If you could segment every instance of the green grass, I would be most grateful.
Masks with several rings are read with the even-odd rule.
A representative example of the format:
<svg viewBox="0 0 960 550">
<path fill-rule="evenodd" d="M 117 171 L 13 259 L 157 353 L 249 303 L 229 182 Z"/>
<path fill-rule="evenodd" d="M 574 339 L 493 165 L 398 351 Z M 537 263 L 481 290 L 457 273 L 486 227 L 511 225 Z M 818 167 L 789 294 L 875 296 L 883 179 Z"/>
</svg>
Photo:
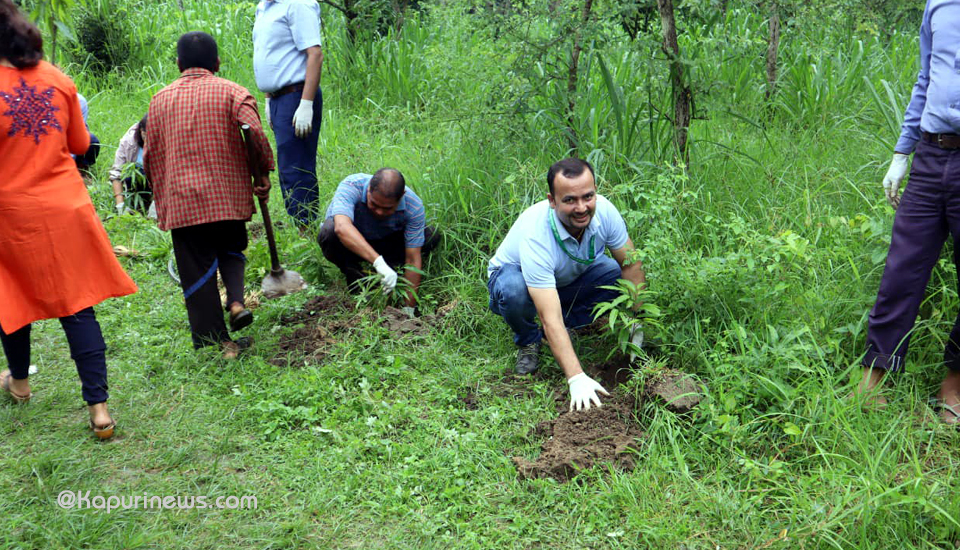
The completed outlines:
<svg viewBox="0 0 960 550">
<path fill-rule="evenodd" d="M 96 308 L 107 339 L 112 413 L 120 424 L 117 437 L 102 444 L 91 439 L 65 339 L 55 320 L 35 324 L 33 399 L 27 407 L 0 406 L 0 548 L 865 548 L 954 548 L 960 540 L 960 434 L 940 424 L 926 404 L 943 375 L 939 357 L 959 303 L 948 253 L 934 271 L 906 368 L 889 390 L 890 408 L 868 414 L 846 398 L 854 379 L 893 221 L 879 184 L 916 69 L 916 40 L 912 33 L 856 40 L 817 24 L 784 28 L 782 86 L 772 106 L 763 105 L 764 20 L 746 10 L 734 9 L 715 27 L 690 19 L 681 29 L 698 103 L 688 172 L 669 167 L 669 138 L 662 119 L 666 67 L 656 54 L 657 36 L 628 42 L 610 25 L 582 80 L 578 109 L 581 153 L 596 161 L 601 191 L 621 207 L 643 259 L 665 329 L 660 337 L 668 365 L 698 375 L 710 388 L 699 409 L 684 418 L 648 402 L 634 412 L 645 433 L 633 473 L 587 470 L 570 483 L 518 480 L 511 456 L 535 457 L 543 440 L 532 431 L 538 422 L 555 417 L 554 392 L 567 392 L 559 370 L 547 353 L 542 380 L 505 380 L 516 353 L 505 324 L 486 310 L 485 263 L 518 213 L 545 195 L 545 168 L 567 152 L 557 129 L 552 84 L 539 87 L 511 33 L 498 35 L 458 4 L 435 6 L 408 20 L 403 34 L 357 48 L 350 63 L 341 23 L 329 8 L 325 13 L 324 113 L 318 167 L 323 203 L 345 175 L 389 165 L 402 170 L 445 235 L 444 247 L 427 260 L 421 296 L 427 313 L 455 299 L 461 302 L 429 337 L 396 340 L 371 313 L 341 335 L 320 363 L 279 355 L 279 339 L 295 330 L 279 321 L 317 294 L 344 292 L 335 268 L 291 227 L 275 190 L 272 199 L 283 263 L 309 279 L 310 291 L 261 304 L 250 330 L 257 347 L 238 361 L 225 364 L 213 350 L 192 350 L 180 291 L 165 274 L 170 238 L 140 216 L 113 217 L 106 172 L 118 139 L 144 112 L 152 94 L 176 76 L 171 46 L 181 31 L 211 30 L 219 40 L 224 76 L 254 90 L 250 36 L 254 4 L 185 1 L 182 13 L 175 2 L 127 2 L 139 40 L 156 40 L 157 54 L 140 66 L 95 79 L 75 64 L 65 67 L 90 101 L 91 126 L 105 144 L 91 195 L 115 244 L 137 249 L 140 256 L 121 260 L 141 291 Z M 257 510 L 60 510 L 55 499 L 61 490 L 90 491 L 91 495 L 257 496 Z M 263 240 L 251 240 L 247 282 L 255 288 L 270 265 Z M 602 361 L 616 341 L 604 334 L 578 342 L 585 363 Z M 460 398 L 475 395 L 475 409 Z"/>
</svg>

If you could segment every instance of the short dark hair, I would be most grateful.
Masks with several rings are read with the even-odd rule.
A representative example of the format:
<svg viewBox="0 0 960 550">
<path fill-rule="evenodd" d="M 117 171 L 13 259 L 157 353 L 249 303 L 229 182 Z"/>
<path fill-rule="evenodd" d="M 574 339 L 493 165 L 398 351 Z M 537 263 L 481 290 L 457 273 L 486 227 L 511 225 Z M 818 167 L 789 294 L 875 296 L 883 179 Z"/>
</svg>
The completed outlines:
<svg viewBox="0 0 960 550">
<path fill-rule="evenodd" d="M 375 191 L 382 196 L 388 199 L 398 200 L 405 194 L 405 180 L 402 174 L 398 170 L 391 168 L 381 168 L 374 174 L 369 183 L 369 190 Z"/>
<path fill-rule="evenodd" d="M 144 115 L 142 119 L 137 124 L 134 136 L 136 142 L 139 147 L 143 148 L 145 143 L 144 138 L 147 126 L 147 115 Z"/>
<path fill-rule="evenodd" d="M 566 158 L 553 164 L 548 170 L 547 177 L 549 191 L 552 195 L 554 192 L 554 184 L 555 178 L 558 173 L 562 174 L 565 178 L 574 178 L 580 176 L 587 168 L 595 178 L 595 173 L 591 164 L 587 161 L 577 158 Z"/>
<path fill-rule="evenodd" d="M 177 42 L 177 55 L 181 71 L 193 68 L 203 68 L 212 72 L 217 69 L 218 49 L 215 39 L 207 33 L 199 31 L 184 33 Z"/>
<path fill-rule="evenodd" d="M 20 12 L 12 0 L 0 0 L 0 56 L 10 62 L 14 67 L 21 69 L 36 66 L 43 57 L 43 40 L 39 29 L 24 16 Z"/>
</svg>

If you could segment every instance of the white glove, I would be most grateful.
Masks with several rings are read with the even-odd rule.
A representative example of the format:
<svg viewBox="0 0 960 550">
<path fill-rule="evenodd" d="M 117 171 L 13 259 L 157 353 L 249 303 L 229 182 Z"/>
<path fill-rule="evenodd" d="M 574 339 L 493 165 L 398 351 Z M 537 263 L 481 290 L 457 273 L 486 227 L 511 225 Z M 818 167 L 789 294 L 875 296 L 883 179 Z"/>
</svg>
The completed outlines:
<svg viewBox="0 0 960 550">
<path fill-rule="evenodd" d="M 414 319 L 415 317 L 415 307 L 405 306 L 400 309 L 409 319 Z"/>
<path fill-rule="evenodd" d="M 887 201 L 895 210 L 898 206 L 900 201 L 899 192 L 900 185 L 908 170 L 909 156 L 899 153 L 894 153 L 890 166 L 882 182 Z"/>
<path fill-rule="evenodd" d="M 571 396 L 570 411 L 577 410 L 589 410 L 592 401 L 598 408 L 602 406 L 596 392 L 599 392 L 605 396 L 610 395 L 601 385 L 582 372 L 568 380 L 569 388 Z"/>
<path fill-rule="evenodd" d="M 398 276 L 396 272 L 387 264 L 382 255 L 377 257 L 373 263 L 373 266 L 379 274 L 383 277 L 382 285 L 384 292 L 391 292 L 395 288 Z"/>
<path fill-rule="evenodd" d="M 117 215 L 123 215 L 125 211 L 125 202 L 121 201 L 115 205 Z"/>
<path fill-rule="evenodd" d="M 638 326 L 632 330 L 631 338 L 630 343 L 638 349 L 642 349 L 644 340 L 644 334 L 641 326 Z M 629 359 L 632 364 L 635 360 L 637 356 L 636 351 L 631 351 Z"/>
<path fill-rule="evenodd" d="M 313 101 L 301 99 L 299 106 L 295 112 L 293 118 L 293 125 L 295 128 L 295 135 L 299 138 L 303 139 L 308 137 L 312 130 L 313 106 Z"/>
<path fill-rule="evenodd" d="M 272 128 L 272 124 L 270 116 L 270 99 L 268 96 L 265 100 L 265 119 L 268 126 Z"/>
</svg>

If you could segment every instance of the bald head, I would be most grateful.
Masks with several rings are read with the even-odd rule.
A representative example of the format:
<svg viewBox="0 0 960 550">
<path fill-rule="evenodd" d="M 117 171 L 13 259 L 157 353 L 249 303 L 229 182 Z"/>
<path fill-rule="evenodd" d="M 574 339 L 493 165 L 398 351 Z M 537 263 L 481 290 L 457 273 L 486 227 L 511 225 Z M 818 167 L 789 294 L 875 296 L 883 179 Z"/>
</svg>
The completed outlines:
<svg viewBox="0 0 960 550">
<path fill-rule="evenodd" d="M 403 176 L 398 170 L 391 168 L 381 168 L 374 174 L 369 183 L 369 190 L 388 200 L 397 201 L 404 195 L 405 189 L 405 181 Z"/>
</svg>

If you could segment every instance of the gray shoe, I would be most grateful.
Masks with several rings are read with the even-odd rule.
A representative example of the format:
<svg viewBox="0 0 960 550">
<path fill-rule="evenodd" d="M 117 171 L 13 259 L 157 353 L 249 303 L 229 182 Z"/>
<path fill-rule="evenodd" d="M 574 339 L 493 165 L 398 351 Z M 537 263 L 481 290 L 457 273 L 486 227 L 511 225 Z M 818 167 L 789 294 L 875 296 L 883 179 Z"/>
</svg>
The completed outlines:
<svg viewBox="0 0 960 550">
<path fill-rule="evenodd" d="M 542 342 L 538 341 L 522 347 L 519 350 L 515 367 L 516 373 L 521 375 L 532 374 L 538 369 L 539 363 L 539 354 Z"/>
</svg>

